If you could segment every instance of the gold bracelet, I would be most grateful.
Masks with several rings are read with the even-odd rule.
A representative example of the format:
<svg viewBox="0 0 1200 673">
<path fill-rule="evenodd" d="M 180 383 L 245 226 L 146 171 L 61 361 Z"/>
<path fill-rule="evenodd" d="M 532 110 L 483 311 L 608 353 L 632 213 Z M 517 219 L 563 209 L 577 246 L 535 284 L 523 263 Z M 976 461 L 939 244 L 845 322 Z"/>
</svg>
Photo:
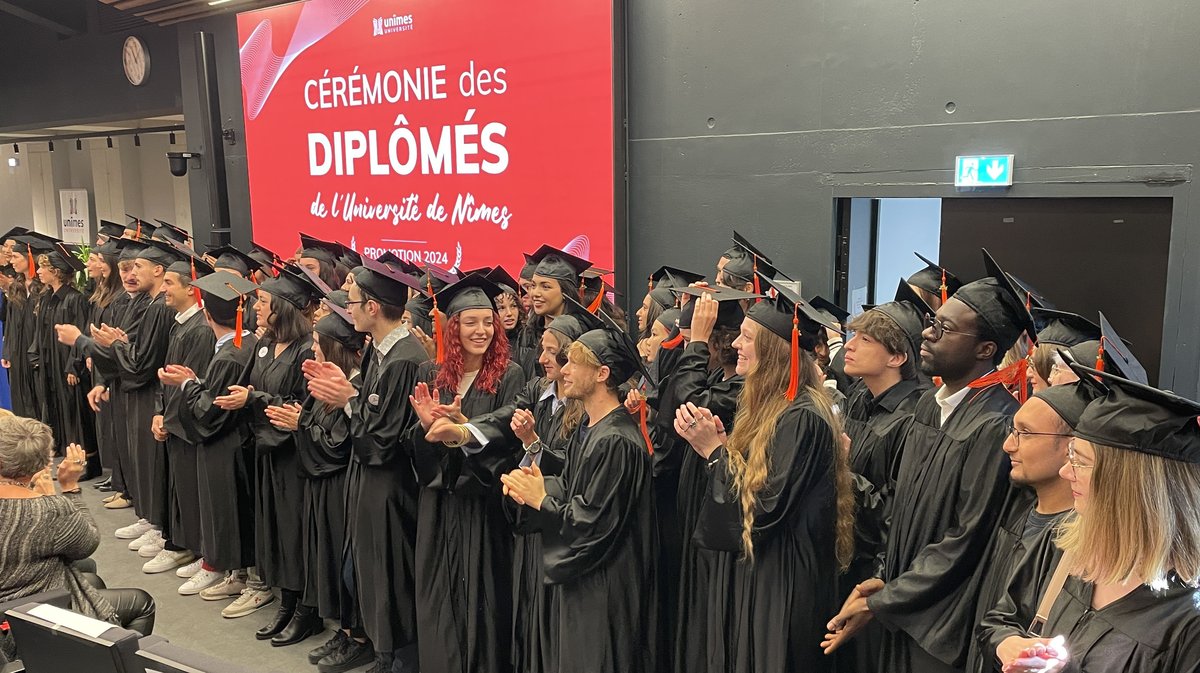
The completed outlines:
<svg viewBox="0 0 1200 673">
<path fill-rule="evenodd" d="M 471 435 L 470 431 L 467 429 L 465 425 L 459 424 L 455 427 L 460 431 L 462 435 L 460 439 L 452 441 L 443 442 L 446 447 L 453 448 L 459 448 L 465 445 L 470 441 Z"/>
</svg>

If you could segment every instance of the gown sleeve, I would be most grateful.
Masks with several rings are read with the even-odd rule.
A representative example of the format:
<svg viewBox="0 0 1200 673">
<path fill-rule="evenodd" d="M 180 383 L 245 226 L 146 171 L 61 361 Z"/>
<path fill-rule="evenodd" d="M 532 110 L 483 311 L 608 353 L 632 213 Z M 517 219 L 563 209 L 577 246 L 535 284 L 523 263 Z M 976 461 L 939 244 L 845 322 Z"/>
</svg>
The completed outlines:
<svg viewBox="0 0 1200 673">
<path fill-rule="evenodd" d="M 625 524 L 636 514 L 633 510 L 638 501 L 629 494 L 639 492 L 642 483 L 649 479 L 650 463 L 644 446 L 623 435 L 611 434 L 595 439 L 586 459 L 571 469 L 577 473 L 570 481 L 581 486 L 579 492 L 569 493 L 563 477 L 546 478 L 547 497 L 542 502 L 538 519 L 543 530 L 552 530 L 565 549 L 545 564 L 545 576 L 552 582 L 561 583 L 586 575 L 601 565 L 620 536 Z M 571 450 L 577 455 L 580 447 L 571 446 Z"/>
<path fill-rule="evenodd" d="M 407 456 L 404 445 L 407 432 L 416 418 L 408 399 L 418 382 L 418 363 L 410 359 L 400 358 L 384 361 L 382 375 L 384 384 L 379 386 L 376 402 L 372 402 L 372 395 L 366 393 L 368 388 L 365 382 L 371 376 L 365 368 L 363 375 L 364 384 L 362 393 L 350 399 L 351 415 L 351 428 L 356 456 L 366 464 L 376 466 L 390 464 Z M 374 357 L 374 352 L 368 352 L 366 357 Z"/>
<path fill-rule="evenodd" d="M 310 396 L 304 403 L 298 425 L 298 449 L 312 454 L 320 463 L 331 464 L 344 464 L 347 459 L 346 451 L 349 444 L 350 434 L 350 418 L 340 409 L 335 409 L 331 412 L 325 409 L 325 404 Z M 358 379 L 352 379 L 356 384 L 356 389 Z"/>
<path fill-rule="evenodd" d="M 205 441 L 227 432 L 230 424 L 244 416 L 241 410 L 229 411 L 222 409 L 214 404 L 214 398 L 227 394 L 229 386 L 241 384 L 245 381 L 246 365 L 231 358 L 216 357 L 211 363 L 205 378 L 196 382 L 185 384 L 182 393 L 185 407 L 190 412 L 184 416 L 183 421 L 190 434 Z"/>
<path fill-rule="evenodd" d="M 111 346 L 112 355 L 123 382 L 128 382 L 132 388 L 140 388 L 157 382 L 157 371 L 164 364 L 166 352 L 169 346 L 171 328 L 174 324 L 174 311 L 160 302 L 151 304 L 144 313 L 135 334 L 131 334 L 130 342 L 116 341 Z"/>
</svg>

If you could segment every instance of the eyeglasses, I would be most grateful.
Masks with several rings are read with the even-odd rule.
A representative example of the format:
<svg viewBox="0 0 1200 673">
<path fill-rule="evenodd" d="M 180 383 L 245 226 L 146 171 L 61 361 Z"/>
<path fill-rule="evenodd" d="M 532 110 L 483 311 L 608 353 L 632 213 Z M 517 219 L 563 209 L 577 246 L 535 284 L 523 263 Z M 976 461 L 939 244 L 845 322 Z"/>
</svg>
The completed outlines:
<svg viewBox="0 0 1200 673">
<path fill-rule="evenodd" d="M 932 330 L 932 335 L 935 340 L 941 339 L 945 333 L 955 334 L 980 338 L 980 334 L 971 333 L 950 329 L 945 327 L 944 322 L 930 314 L 926 314 L 924 321 L 925 327 Z"/>
<path fill-rule="evenodd" d="M 370 300 L 361 300 L 355 301 L 349 300 L 344 303 L 346 304 L 347 308 L 352 305 L 363 304 Z"/>
<path fill-rule="evenodd" d="M 1020 430 L 1016 429 L 1014 425 L 1009 425 L 1008 431 L 1014 438 L 1016 447 L 1019 447 L 1021 442 L 1022 436 L 1038 436 L 1061 437 L 1072 437 L 1072 435 L 1065 433 L 1056 433 L 1034 432 Z"/>
<path fill-rule="evenodd" d="M 1068 443 L 1068 463 L 1070 466 L 1075 477 L 1079 479 L 1079 472 L 1083 470 L 1090 470 L 1094 469 L 1094 465 L 1086 465 L 1078 462 L 1077 455 L 1075 452 L 1074 438 Z"/>
</svg>

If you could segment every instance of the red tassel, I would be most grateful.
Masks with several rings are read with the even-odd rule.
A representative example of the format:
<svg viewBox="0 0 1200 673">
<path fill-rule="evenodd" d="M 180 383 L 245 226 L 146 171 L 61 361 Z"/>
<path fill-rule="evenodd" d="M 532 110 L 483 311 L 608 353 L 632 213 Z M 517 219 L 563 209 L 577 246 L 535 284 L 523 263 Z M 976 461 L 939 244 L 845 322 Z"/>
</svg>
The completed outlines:
<svg viewBox="0 0 1200 673">
<path fill-rule="evenodd" d="M 136 227 L 135 240 L 141 241 L 142 237 L 142 223 L 140 219 L 136 219 Z"/>
<path fill-rule="evenodd" d="M 753 288 L 755 294 L 761 294 L 760 279 L 758 273 L 757 256 L 753 256 Z M 756 303 L 761 302 L 763 298 L 756 299 Z"/>
<path fill-rule="evenodd" d="M 436 351 L 435 362 L 440 365 L 444 363 L 445 356 L 444 341 L 444 329 L 441 317 L 442 315 L 438 307 L 436 296 L 433 290 L 431 279 L 427 284 L 428 290 L 433 304 L 434 316 L 434 336 L 436 347 Z"/>
<path fill-rule="evenodd" d="M 1008 386 L 1019 385 L 1018 400 L 1024 404 L 1028 396 L 1026 387 L 1028 362 L 1027 358 L 1023 358 L 1008 366 L 979 378 L 967 385 L 972 389 L 982 389 L 997 384 Z"/>
<path fill-rule="evenodd" d="M 789 384 L 786 394 L 788 401 L 794 401 L 798 393 L 800 376 L 799 368 L 800 366 L 799 343 L 798 316 L 798 307 L 794 305 L 793 328 L 791 338 L 791 368 Z"/>
<path fill-rule="evenodd" d="M 191 289 L 195 300 L 198 306 L 203 310 L 203 304 L 202 295 L 199 289 L 193 285 Z M 191 281 L 194 283 L 197 279 L 197 275 L 194 258 L 190 258 L 191 268 Z"/>
<path fill-rule="evenodd" d="M 1033 300 L 1032 299 L 1032 292 L 1027 292 L 1026 304 L 1025 306 L 1026 310 L 1031 312 Z"/>
<path fill-rule="evenodd" d="M 679 333 L 673 338 L 662 343 L 661 347 L 665 349 L 672 350 L 679 347 L 683 343 L 684 339 L 683 334 Z"/>
<path fill-rule="evenodd" d="M 946 270 L 942 267 L 941 274 L 941 284 L 940 288 L 941 294 L 941 301 L 944 305 L 948 300 L 948 289 L 946 281 Z"/>
<path fill-rule="evenodd" d="M 602 305 L 604 294 L 603 285 L 595 298 L 588 307 L 588 311 L 594 315 L 598 313 Z"/>
<path fill-rule="evenodd" d="M 239 349 L 242 347 L 243 327 L 244 301 L 244 294 L 239 297 L 239 302 L 236 314 L 234 343 L 235 347 Z"/>
<path fill-rule="evenodd" d="M 647 447 L 649 453 L 652 457 L 654 453 L 653 444 L 649 434 L 647 420 L 647 405 L 644 398 L 639 401 L 639 416 L 640 430 Z"/>
<path fill-rule="evenodd" d="M 37 265 L 32 251 L 32 247 L 27 247 L 28 260 L 29 266 L 28 278 L 31 280 L 34 278 L 37 270 Z"/>
<path fill-rule="evenodd" d="M 1104 358 L 1106 337 L 1102 335 L 1100 341 L 1097 357 L 1095 365 L 1095 369 L 1100 372 L 1105 372 L 1105 362 Z"/>
</svg>

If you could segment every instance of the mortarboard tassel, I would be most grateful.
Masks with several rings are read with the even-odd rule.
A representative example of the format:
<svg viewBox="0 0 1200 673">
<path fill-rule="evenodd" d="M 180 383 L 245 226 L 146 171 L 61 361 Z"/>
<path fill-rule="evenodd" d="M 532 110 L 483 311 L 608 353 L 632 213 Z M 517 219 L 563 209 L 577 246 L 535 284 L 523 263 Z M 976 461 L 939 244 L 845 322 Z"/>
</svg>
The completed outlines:
<svg viewBox="0 0 1200 673">
<path fill-rule="evenodd" d="M 790 374 L 789 385 L 786 392 L 787 400 L 794 401 L 798 393 L 800 376 L 799 368 L 800 364 L 799 347 L 798 312 L 798 306 L 794 306 L 793 325 L 791 340 L 791 351 Z"/>
<path fill-rule="evenodd" d="M 195 301 L 202 310 L 203 308 L 203 304 L 202 295 L 199 289 L 193 285 L 191 287 Z M 194 283 L 197 279 L 197 273 L 195 265 L 195 258 L 189 258 L 191 269 L 191 281 Z"/>
<path fill-rule="evenodd" d="M 586 309 L 595 316 L 598 313 L 602 305 L 604 294 L 603 285 L 595 298 Z"/>
<path fill-rule="evenodd" d="M 436 353 L 435 362 L 440 365 L 444 363 L 445 356 L 443 338 L 444 327 L 442 323 L 442 314 L 438 307 L 437 299 L 432 287 L 431 278 L 427 283 L 428 288 L 433 305 L 434 336 L 436 348 Z"/>
<path fill-rule="evenodd" d="M 31 245 L 27 246 L 27 250 L 29 267 L 28 277 L 31 281 L 35 277 L 37 266 Z"/>
<path fill-rule="evenodd" d="M 682 332 L 680 332 L 673 338 L 662 343 L 661 347 L 668 350 L 672 350 L 679 347 L 683 343 L 684 339 Z"/>
<path fill-rule="evenodd" d="M 753 264 L 752 268 L 753 278 L 753 287 L 755 294 L 761 294 L 760 279 L 758 273 L 757 256 L 753 256 Z M 756 299 L 756 303 L 761 302 L 763 298 Z"/>
<path fill-rule="evenodd" d="M 654 453 L 653 444 L 650 438 L 647 421 L 647 404 L 644 396 L 639 402 L 639 422 L 641 434 L 647 445 L 648 452 L 652 457 Z"/>
<path fill-rule="evenodd" d="M 1098 349 L 1097 358 L 1095 364 L 1095 369 L 1100 372 L 1105 372 L 1105 362 L 1104 358 L 1106 337 L 1102 335 L 1100 340 L 1100 344 Z"/>
<path fill-rule="evenodd" d="M 972 389 L 982 389 L 997 384 L 1001 384 L 1008 387 L 1019 386 L 1018 400 L 1023 403 L 1027 397 L 1026 387 L 1027 373 L 1027 359 L 1023 358 L 1008 366 L 981 377 L 970 383 L 968 387 Z"/>
<path fill-rule="evenodd" d="M 135 219 L 136 223 L 136 227 L 135 240 L 141 241 L 142 237 L 142 224 L 140 219 Z"/>
<path fill-rule="evenodd" d="M 948 289 L 946 281 L 946 271 L 943 267 L 941 270 L 941 284 L 940 288 L 941 296 L 941 301 L 944 305 L 948 300 Z"/>
<path fill-rule="evenodd" d="M 243 326 L 244 304 L 244 295 L 239 295 L 239 301 L 236 313 L 234 342 L 235 348 L 242 348 Z"/>
</svg>

